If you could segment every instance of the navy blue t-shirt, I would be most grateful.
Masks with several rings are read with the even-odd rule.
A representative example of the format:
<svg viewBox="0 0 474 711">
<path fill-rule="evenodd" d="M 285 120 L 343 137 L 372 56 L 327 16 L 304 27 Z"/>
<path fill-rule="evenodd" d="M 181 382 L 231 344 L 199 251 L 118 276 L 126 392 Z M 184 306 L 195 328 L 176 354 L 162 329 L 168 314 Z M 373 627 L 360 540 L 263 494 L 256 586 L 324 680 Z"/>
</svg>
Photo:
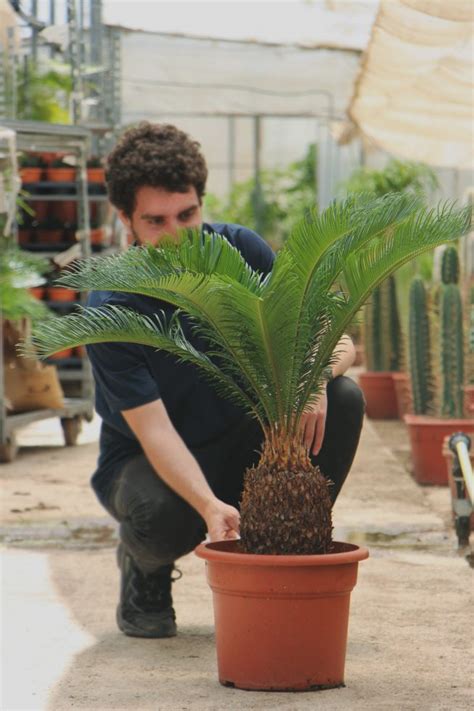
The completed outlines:
<svg viewBox="0 0 474 711">
<path fill-rule="evenodd" d="M 181 363 L 172 355 L 152 347 L 123 342 L 87 345 L 96 387 L 96 409 L 102 420 L 99 461 L 92 482 L 98 494 L 105 493 L 112 476 L 128 458 L 143 452 L 140 444 L 120 412 L 144 405 L 161 398 L 173 424 L 189 448 L 202 447 L 223 435 L 243 416 L 242 410 L 219 395 L 198 369 L 190 364 Z M 219 233 L 238 249 L 251 267 L 265 275 L 272 270 L 274 255 L 268 244 L 255 232 L 237 225 L 216 223 L 202 226 L 205 231 Z M 94 307 L 105 305 L 122 305 L 149 316 L 165 311 L 167 319 L 176 308 L 158 299 L 134 294 L 96 290 L 90 294 L 87 305 Z M 203 343 L 199 336 L 193 333 L 184 314 L 179 320 L 186 336 L 198 349 L 202 349 Z"/>
</svg>

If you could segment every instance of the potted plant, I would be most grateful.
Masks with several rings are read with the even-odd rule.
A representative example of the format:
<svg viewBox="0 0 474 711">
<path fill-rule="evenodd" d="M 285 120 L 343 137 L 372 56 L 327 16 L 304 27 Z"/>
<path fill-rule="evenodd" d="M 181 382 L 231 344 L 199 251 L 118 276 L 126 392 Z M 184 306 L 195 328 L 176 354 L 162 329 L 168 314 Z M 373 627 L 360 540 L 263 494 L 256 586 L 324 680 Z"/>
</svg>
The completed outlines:
<svg viewBox="0 0 474 711">
<path fill-rule="evenodd" d="M 395 277 L 391 275 L 383 284 L 374 291 L 370 303 L 365 306 L 364 315 L 364 343 L 366 372 L 360 374 L 358 379 L 366 400 L 366 410 L 368 417 L 376 419 L 393 419 L 398 417 L 398 405 L 393 374 L 400 371 L 402 367 L 403 344 L 397 300 Z"/>
<path fill-rule="evenodd" d="M 410 336 L 409 341 L 410 365 L 414 413 L 405 416 L 410 439 L 415 480 L 421 484 L 448 485 L 447 472 L 442 450 L 444 438 L 458 431 L 474 434 L 474 418 L 464 419 L 463 398 L 465 343 L 464 344 L 462 301 L 458 282 L 459 276 L 459 263 L 456 247 L 450 246 L 443 252 L 440 288 L 433 294 L 429 294 L 421 277 L 415 277 L 410 288 Z M 437 343 L 433 336 L 433 331 L 437 338 Z"/>
<path fill-rule="evenodd" d="M 208 578 L 214 593 L 219 676 L 222 683 L 250 689 L 292 689 L 327 688 L 343 685 L 350 592 L 356 582 L 358 562 L 369 554 L 358 546 L 332 541 L 331 502 L 327 480 L 312 464 L 301 440 L 300 421 L 309 404 L 314 402 L 325 383 L 334 348 L 371 292 L 397 268 L 416 255 L 466 232 L 470 217 L 467 212 L 445 207 L 437 213 L 425 210 L 416 196 L 390 194 L 380 199 L 361 194 L 333 204 L 320 215 L 313 211 L 297 226 L 277 255 L 271 274 L 263 280 L 222 236 L 188 232 L 178 243 L 162 241 L 158 247 L 137 247 L 103 259 L 81 262 L 60 280 L 63 285 L 83 290 L 106 289 L 138 293 L 166 301 L 187 314 L 209 343 L 210 353 L 199 352 L 185 337 L 177 312 L 169 319 L 150 319 L 131 310 L 113 306 L 83 311 L 60 318 L 58 326 L 44 322 L 34 333 L 33 345 L 43 356 L 68 347 L 105 341 L 131 341 L 163 349 L 184 361 L 193 364 L 222 391 L 258 419 L 264 434 L 260 463 L 246 473 L 241 509 L 241 540 L 204 544 L 197 551 L 208 562 Z"/>
<path fill-rule="evenodd" d="M 76 178 L 76 167 L 70 165 L 63 160 L 65 159 L 60 157 L 53 160 L 50 165 L 46 170 L 46 176 L 48 181 L 55 182 L 73 182 Z"/>
<path fill-rule="evenodd" d="M 466 384 L 464 387 L 464 408 L 466 417 L 474 417 L 474 285 L 467 290 L 469 295 L 466 312 L 466 331 L 468 335 L 467 339 L 466 370 Z"/>
<path fill-rule="evenodd" d="M 91 156 L 87 161 L 87 179 L 89 183 L 105 183 L 105 173 L 104 168 L 102 162 L 100 158 L 95 156 Z"/>
<path fill-rule="evenodd" d="M 45 164 L 41 156 L 36 154 L 23 154 L 20 159 L 20 176 L 23 183 L 32 183 L 40 181 L 42 177 Z"/>
<path fill-rule="evenodd" d="M 38 243 L 43 244 L 50 244 L 57 245 L 63 242 L 64 226 L 61 221 L 56 218 L 50 218 L 47 223 L 37 230 L 36 234 Z"/>
</svg>

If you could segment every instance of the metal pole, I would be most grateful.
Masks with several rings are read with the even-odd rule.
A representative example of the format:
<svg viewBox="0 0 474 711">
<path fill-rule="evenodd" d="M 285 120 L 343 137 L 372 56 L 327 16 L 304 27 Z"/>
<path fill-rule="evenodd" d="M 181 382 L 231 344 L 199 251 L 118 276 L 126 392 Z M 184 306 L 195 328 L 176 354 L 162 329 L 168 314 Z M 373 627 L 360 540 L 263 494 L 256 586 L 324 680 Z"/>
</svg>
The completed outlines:
<svg viewBox="0 0 474 711">
<path fill-rule="evenodd" d="M 97 66 L 101 68 L 100 72 L 91 76 L 91 82 L 95 84 L 94 95 L 99 103 L 91 109 L 91 115 L 100 121 L 105 121 L 104 82 L 103 59 L 102 0 L 91 0 L 90 15 L 90 61 L 93 66 Z"/>
<path fill-rule="evenodd" d="M 17 112 L 17 58 L 15 44 L 15 31 L 13 27 L 9 27 L 7 30 L 7 39 L 8 43 L 7 48 L 7 65 L 10 72 L 10 79 L 9 83 L 10 87 L 10 105 L 8 113 L 8 117 L 15 120 Z"/>
<path fill-rule="evenodd" d="M 50 25 L 54 25 L 56 21 L 56 13 L 55 0 L 49 0 L 49 23 Z M 51 46 L 49 50 L 50 57 L 53 58 L 55 55 L 55 50 L 54 46 Z"/>
<path fill-rule="evenodd" d="M 8 62 L 6 54 L 4 47 L 0 41 L 0 118 L 7 118 L 8 114 L 7 101 L 7 81 L 6 83 Z"/>
<path fill-rule="evenodd" d="M 37 62 L 38 46 L 38 32 L 35 25 L 32 28 L 31 43 L 32 57 L 35 66 Z M 31 13 L 32 17 L 36 20 L 38 11 L 38 5 L 37 0 L 32 0 Z"/>
<path fill-rule="evenodd" d="M 73 88 L 72 95 L 72 111 L 74 124 L 80 123 L 82 115 L 82 101 L 83 97 L 82 86 L 82 80 L 80 68 L 80 49 L 77 24 L 76 9 L 75 0 L 67 0 L 67 18 L 69 34 L 69 54 L 71 66 L 71 72 Z"/>
<path fill-rule="evenodd" d="M 120 30 L 116 30 L 112 28 L 107 28 L 107 47 L 106 52 L 108 59 L 107 68 L 104 79 L 104 93 L 105 103 L 104 110 L 106 123 L 110 124 L 114 131 L 120 128 L 121 122 L 121 39 Z"/>
<path fill-rule="evenodd" d="M 228 120 L 228 190 L 230 194 L 234 185 L 235 179 L 235 118 L 231 115 Z"/>
<path fill-rule="evenodd" d="M 254 116 L 254 178 L 255 184 L 253 194 L 253 206 L 255 223 L 255 227 L 258 234 L 262 235 L 264 230 L 264 217 L 263 212 L 264 208 L 261 182 L 260 178 L 261 168 L 261 116 Z"/>
</svg>

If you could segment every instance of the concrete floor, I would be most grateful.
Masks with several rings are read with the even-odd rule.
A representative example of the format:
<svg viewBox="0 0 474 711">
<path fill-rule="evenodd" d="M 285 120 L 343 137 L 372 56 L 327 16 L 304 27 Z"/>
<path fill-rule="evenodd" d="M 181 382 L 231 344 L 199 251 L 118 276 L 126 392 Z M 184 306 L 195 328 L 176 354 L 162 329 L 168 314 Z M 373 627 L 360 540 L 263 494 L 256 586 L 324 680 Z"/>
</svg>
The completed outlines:
<svg viewBox="0 0 474 711">
<path fill-rule="evenodd" d="M 321 692 L 295 693 L 246 692 L 221 687 L 217 681 L 211 595 L 205 580 L 204 563 L 191 555 L 179 561 L 184 576 L 173 588 L 180 635 L 171 640 L 143 640 L 124 637 L 116 628 L 114 618 L 118 589 L 118 573 L 115 563 L 115 526 L 96 501 L 87 484 L 97 456 L 97 421 L 86 426 L 77 447 L 63 449 L 59 424 L 53 420 L 31 426 L 21 433 L 20 443 L 26 445 L 15 462 L 0 467 L 2 483 L 2 581 L 2 710 L 126 709 L 163 711 L 269 709 L 386 710 L 452 710 L 472 708 L 472 629 L 473 617 L 472 572 L 465 557 L 467 551 L 458 552 L 451 520 L 449 490 L 416 486 L 406 469 L 409 448 L 402 423 L 365 423 L 361 445 L 352 472 L 334 511 L 335 538 L 368 544 L 371 558 L 360 564 L 358 584 L 353 592 L 346 669 L 346 688 Z"/>
</svg>

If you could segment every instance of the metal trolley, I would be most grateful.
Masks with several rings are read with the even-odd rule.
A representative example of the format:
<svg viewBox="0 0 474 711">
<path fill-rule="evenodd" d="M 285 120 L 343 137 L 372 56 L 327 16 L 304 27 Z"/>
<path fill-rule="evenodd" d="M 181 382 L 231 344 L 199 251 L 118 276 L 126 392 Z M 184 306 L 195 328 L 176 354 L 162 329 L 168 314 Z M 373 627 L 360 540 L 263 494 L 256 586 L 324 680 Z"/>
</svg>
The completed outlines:
<svg viewBox="0 0 474 711">
<path fill-rule="evenodd" d="M 91 253 L 90 237 L 89 200 L 87 184 L 86 162 L 91 140 L 91 132 L 85 128 L 74 126 L 51 125 L 40 122 L 10 121 L 2 121 L 1 126 L 12 130 L 15 135 L 17 149 L 31 151 L 57 152 L 75 155 L 77 165 L 75 190 L 73 195 L 59 195 L 41 196 L 48 200 L 76 200 L 78 217 L 76 234 L 77 242 L 73 247 L 75 257 L 88 258 Z M 93 383 L 90 365 L 87 358 L 82 358 L 79 367 L 72 371 L 58 369 L 60 381 L 64 383 L 73 379 L 79 383 L 78 397 L 66 397 L 63 409 L 42 409 L 16 414 L 7 414 L 4 393 L 4 375 L 2 322 L 0 318 L 0 462 L 9 462 L 14 460 L 18 449 L 15 435 L 18 430 L 33 422 L 53 417 L 59 417 L 63 429 L 65 444 L 69 446 L 74 445 L 80 432 L 82 419 L 91 420 L 93 416 Z M 55 252 L 42 251 L 42 255 L 53 259 L 60 256 Z M 92 198 L 106 200 L 105 195 Z M 81 295 L 82 302 L 86 295 Z"/>
</svg>

